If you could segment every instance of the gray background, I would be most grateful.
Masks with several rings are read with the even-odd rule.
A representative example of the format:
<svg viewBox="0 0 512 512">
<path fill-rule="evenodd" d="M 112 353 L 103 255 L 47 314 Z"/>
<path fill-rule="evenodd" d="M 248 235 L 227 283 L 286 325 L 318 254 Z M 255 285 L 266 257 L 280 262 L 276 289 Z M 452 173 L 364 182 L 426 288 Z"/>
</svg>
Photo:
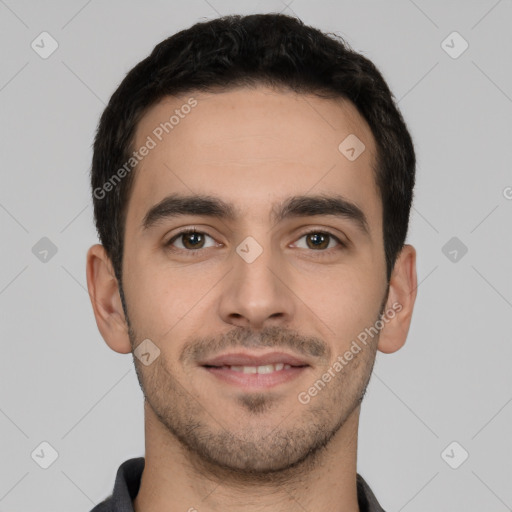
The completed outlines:
<svg viewBox="0 0 512 512">
<path fill-rule="evenodd" d="M 309 24 L 340 34 L 356 49 L 374 61 L 392 88 L 413 136 L 418 158 L 418 179 L 408 241 L 418 249 L 418 297 L 408 340 L 403 349 L 392 355 L 379 353 L 361 415 L 358 467 L 387 511 L 512 511 L 512 384 L 510 368 L 512 349 L 509 323 L 512 311 L 512 172 L 511 122 L 512 118 L 512 1 L 428 1 L 415 0 L 343 2 L 331 0 L 257 1 L 212 0 L 125 2 L 91 0 L 39 2 L 0 0 L 0 49 L 1 166 L 0 219 L 2 234 L 0 276 L 1 346 L 0 369 L 0 512 L 88 511 L 112 491 L 117 466 L 127 458 L 144 455 L 143 400 L 130 356 L 111 352 L 98 332 L 86 288 L 85 254 L 97 240 L 93 224 L 88 175 L 93 137 L 101 111 L 124 75 L 162 39 L 196 22 L 222 14 L 280 11 L 296 15 Z M 58 42 L 58 49 L 45 60 L 30 45 L 45 30 Z M 58 452 L 58 459 L 46 470 L 34 461 L 45 440 Z M 50 239 L 58 251 L 41 262 L 42 237 Z M 460 52 L 462 41 L 446 38 L 456 30 L 470 46 L 455 59 L 445 51 Z M 470 456 L 457 470 L 447 465 L 460 463 L 464 449 Z M 454 236 L 455 246 L 443 247 Z"/>
</svg>

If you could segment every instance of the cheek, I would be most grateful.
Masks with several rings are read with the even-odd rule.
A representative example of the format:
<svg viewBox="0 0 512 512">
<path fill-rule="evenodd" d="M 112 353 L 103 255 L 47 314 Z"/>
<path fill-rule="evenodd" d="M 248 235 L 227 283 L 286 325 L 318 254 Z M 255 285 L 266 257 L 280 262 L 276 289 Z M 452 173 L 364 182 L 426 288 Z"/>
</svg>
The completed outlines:
<svg viewBox="0 0 512 512">
<path fill-rule="evenodd" d="M 141 335 L 146 337 L 159 336 L 174 324 L 180 316 L 184 316 L 183 310 L 187 301 L 181 292 L 182 284 L 172 279 L 171 275 L 156 269 L 153 264 L 141 259 L 132 257 L 130 261 L 126 262 L 123 274 L 123 283 L 131 319 Z"/>
<path fill-rule="evenodd" d="M 209 275 L 201 277 L 192 265 L 180 268 L 169 268 L 173 264 L 159 265 L 145 261 L 132 262 L 136 271 L 129 274 L 127 298 L 129 305 L 130 315 L 138 335 L 154 340 L 163 350 L 175 353 L 179 348 L 179 342 L 195 331 L 205 317 L 204 308 L 209 296 L 208 292 L 213 293 L 211 285 L 219 279 Z"/>
<path fill-rule="evenodd" d="M 315 281 L 315 286 L 304 287 L 302 296 L 307 297 L 306 303 L 321 319 L 327 328 L 326 334 L 333 339 L 333 342 L 340 350 L 366 328 L 372 325 L 377 319 L 384 291 L 377 283 L 380 283 L 379 277 L 366 272 L 359 272 L 352 268 L 331 273 L 326 280 Z"/>
</svg>

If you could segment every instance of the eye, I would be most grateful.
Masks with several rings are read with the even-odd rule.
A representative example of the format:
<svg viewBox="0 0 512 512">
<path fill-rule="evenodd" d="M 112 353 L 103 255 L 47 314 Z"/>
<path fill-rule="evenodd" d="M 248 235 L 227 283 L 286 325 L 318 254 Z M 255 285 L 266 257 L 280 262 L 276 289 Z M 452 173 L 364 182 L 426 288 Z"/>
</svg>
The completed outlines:
<svg viewBox="0 0 512 512">
<path fill-rule="evenodd" d="M 303 234 L 299 239 L 306 238 L 306 247 L 302 247 L 300 248 L 311 249 L 317 251 L 324 252 L 329 249 L 333 248 L 331 245 L 332 240 L 336 242 L 338 246 L 347 247 L 338 237 L 331 233 L 327 231 L 323 231 L 316 229 Z"/>
<path fill-rule="evenodd" d="M 213 238 L 203 232 L 197 231 L 194 229 L 187 229 L 180 232 L 170 239 L 165 245 L 173 250 L 177 248 L 177 249 L 187 251 L 189 252 L 194 250 L 208 248 L 204 245 L 205 243 L 205 238 L 209 238 L 213 241 Z M 180 241 L 182 246 L 174 246 L 174 241 Z M 215 242 L 214 244 L 211 246 L 215 246 Z"/>
<path fill-rule="evenodd" d="M 206 249 L 218 245 L 212 237 L 204 232 L 198 231 L 194 228 L 189 228 L 181 231 L 173 236 L 164 246 L 175 252 L 182 252 L 186 255 L 194 255 L 201 249 Z M 302 234 L 298 240 L 305 239 L 305 246 L 301 246 L 296 242 L 296 246 L 302 249 L 309 249 L 315 252 L 322 253 L 330 253 L 331 249 L 341 249 L 348 246 L 331 232 L 318 229 L 314 229 Z M 214 243 L 205 246 L 206 238 L 209 238 Z"/>
</svg>

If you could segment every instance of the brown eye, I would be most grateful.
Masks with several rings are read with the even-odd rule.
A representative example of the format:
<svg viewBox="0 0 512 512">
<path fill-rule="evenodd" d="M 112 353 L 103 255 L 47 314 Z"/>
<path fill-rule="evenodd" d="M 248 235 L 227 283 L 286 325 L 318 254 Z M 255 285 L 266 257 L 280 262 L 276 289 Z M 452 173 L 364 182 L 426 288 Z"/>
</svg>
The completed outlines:
<svg viewBox="0 0 512 512">
<path fill-rule="evenodd" d="M 305 236 L 309 247 L 315 249 L 325 249 L 328 247 L 330 239 L 330 235 L 323 233 L 312 233 Z"/>
<path fill-rule="evenodd" d="M 305 238 L 306 242 L 305 247 L 298 246 L 302 248 L 309 249 L 320 252 L 326 252 L 327 250 L 338 246 L 344 247 L 345 245 L 340 239 L 331 233 L 318 230 L 314 230 L 303 234 L 299 239 Z M 333 240 L 335 243 L 333 247 L 331 243 Z"/>
<path fill-rule="evenodd" d="M 169 241 L 165 244 L 173 249 L 188 251 L 191 251 L 205 248 L 205 238 L 207 237 L 213 240 L 210 236 L 205 233 L 194 230 L 186 230 L 179 233 L 169 240 Z M 179 245 L 175 246 L 174 243 L 180 241 L 182 246 Z"/>
<path fill-rule="evenodd" d="M 188 249 L 194 249 L 201 248 L 204 243 L 204 238 L 203 234 L 196 232 L 186 233 L 181 235 L 184 246 Z"/>
</svg>

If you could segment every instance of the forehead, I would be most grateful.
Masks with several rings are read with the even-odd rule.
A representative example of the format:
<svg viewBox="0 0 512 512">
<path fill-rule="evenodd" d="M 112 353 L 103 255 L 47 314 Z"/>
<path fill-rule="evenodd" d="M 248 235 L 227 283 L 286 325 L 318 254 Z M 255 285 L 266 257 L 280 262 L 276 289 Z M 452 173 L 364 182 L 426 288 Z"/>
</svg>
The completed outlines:
<svg viewBox="0 0 512 512">
<path fill-rule="evenodd" d="M 363 209 L 369 219 L 379 220 L 381 207 L 373 171 L 376 155 L 375 142 L 370 128 L 351 102 L 339 99 L 324 99 L 314 96 L 260 87 L 236 89 L 220 93 L 193 92 L 177 97 L 166 97 L 149 109 L 138 124 L 133 146 L 136 151 L 144 146 L 151 147 L 137 165 L 128 210 L 127 224 L 141 221 L 148 209 L 171 193 L 212 195 L 234 205 L 237 213 L 251 207 L 267 219 L 274 200 L 282 201 L 291 196 L 334 192 L 348 198 Z M 346 140 L 363 142 L 365 150 L 353 161 L 340 151 L 339 144 Z"/>
</svg>

